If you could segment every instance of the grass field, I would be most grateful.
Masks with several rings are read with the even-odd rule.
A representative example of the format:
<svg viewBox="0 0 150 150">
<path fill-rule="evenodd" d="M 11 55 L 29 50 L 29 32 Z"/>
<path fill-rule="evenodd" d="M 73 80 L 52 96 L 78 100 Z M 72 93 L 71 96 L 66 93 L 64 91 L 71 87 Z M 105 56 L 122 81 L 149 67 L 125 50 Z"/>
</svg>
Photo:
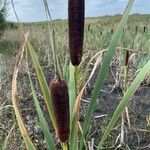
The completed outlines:
<svg viewBox="0 0 150 150">
<path fill-rule="evenodd" d="M 150 59 L 150 15 L 144 15 L 134 14 L 129 17 L 127 25 L 123 30 L 123 34 L 118 44 L 115 56 L 109 68 L 109 72 L 101 91 L 102 93 L 98 99 L 96 108 L 92 116 L 91 125 L 89 129 L 87 143 L 91 144 L 94 140 L 94 148 L 98 144 L 99 139 L 123 96 L 124 92 L 124 60 L 126 51 L 129 51 L 128 76 L 126 82 L 126 88 L 128 88 L 131 83 L 141 69 Z M 11 97 L 11 84 L 14 66 L 23 36 L 17 23 L 11 23 L 9 22 L 6 30 L 0 40 L 0 91 L 0 144 L 1 146 L 9 133 L 10 133 L 8 145 L 8 149 L 13 150 L 21 150 L 26 148 L 21 137 L 12 106 Z M 92 18 L 86 18 L 83 56 L 79 74 L 81 75 L 80 83 L 78 88 L 82 87 L 82 82 L 86 74 L 85 80 L 88 78 L 93 67 L 97 63 L 97 69 L 103 63 L 102 57 L 106 54 L 108 47 L 122 16 L 120 14 L 115 16 L 108 16 Z M 147 75 L 137 90 L 129 104 L 128 103 L 129 116 L 131 124 L 131 129 L 129 129 L 128 120 L 125 119 L 125 126 L 124 145 L 119 149 L 144 150 L 148 150 L 150 147 L 150 120 L 148 119 L 150 114 L 150 75 Z M 46 149 L 46 145 L 42 131 L 41 131 L 31 92 L 26 61 L 23 59 L 19 70 L 18 83 L 19 106 L 28 131 L 39 150 Z M 41 67 L 43 70 L 48 83 L 52 80 L 55 74 L 53 63 L 53 54 L 48 31 L 48 22 L 40 22 L 36 23 L 24 23 L 23 26 L 24 31 L 29 31 L 29 39 L 38 56 Z M 64 76 L 67 79 L 64 68 L 69 62 L 68 31 L 67 20 L 56 20 L 52 22 L 55 35 L 55 48 L 60 66 L 60 71 Z M 82 98 L 80 111 L 79 122 L 82 123 L 84 119 L 85 111 L 87 109 L 92 91 L 99 70 L 96 69 L 94 74 L 86 89 Z M 54 131 L 51 127 L 51 123 L 48 119 L 48 114 L 34 69 L 32 63 L 29 61 L 31 76 L 39 98 L 40 104 L 43 110 L 51 132 L 54 139 L 57 141 L 54 134 Z M 120 129 L 121 123 L 120 119 L 115 126 L 104 144 L 105 150 L 114 149 L 120 144 Z M 100 59 L 98 55 L 90 62 L 91 58 L 99 52 L 102 52 Z M 90 63 L 88 69 L 86 68 L 89 61 Z"/>
</svg>

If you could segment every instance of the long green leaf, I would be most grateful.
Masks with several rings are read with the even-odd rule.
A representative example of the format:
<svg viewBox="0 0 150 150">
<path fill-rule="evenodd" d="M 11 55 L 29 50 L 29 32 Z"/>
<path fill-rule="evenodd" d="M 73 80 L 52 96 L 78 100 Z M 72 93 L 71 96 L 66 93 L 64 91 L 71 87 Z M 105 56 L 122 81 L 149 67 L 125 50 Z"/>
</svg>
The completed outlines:
<svg viewBox="0 0 150 150">
<path fill-rule="evenodd" d="M 70 133 L 70 150 L 78 150 L 78 126 L 77 122 L 78 114 L 76 114 L 78 113 L 74 114 L 72 119 Z"/>
<path fill-rule="evenodd" d="M 72 118 L 72 116 L 75 103 L 76 97 L 76 92 L 75 77 L 75 68 L 70 62 L 69 71 L 69 96 L 70 110 L 70 121 Z"/>
<path fill-rule="evenodd" d="M 105 131 L 99 144 L 98 148 L 99 150 L 102 146 L 107 137 L 115 124 L 120 116 L 122 112 L 127 105 L 133 95 L 136 91 L 138 87 L 145 77 L 147 73 L 148 74 L 150 71 L 150 61 L 147 62 L 147 63 L 138 74 L 127 91 L 124 96 L 123 98 L 119 104 L 113 115 L 113 116 L 108 125 Z"/>
<path fill-rule="evenodd" d="M 97 99 L 100 91 L 102 87 L 107 74 L 109 69 L 110 64 L 115 53 L 117 45 L 121 36 L 129 15 L 129 13 L 132 7 L 134 0 L 130 0 L 125 10 L 124 14 L 118 27 L 111 41 L 107 52 L 102 65 L 98 74 L 98 75 L 93 92 L 92 93 L 91 100 L 88 108 L 86 112 L 85 118 L 83 126 L 83 138 L 81 138 L 80 149 L 81 150 L 82 150 L 83 144 L 83 140 L 89 127 L 92 115 L 93 112 L 96 105 Z"/>
<path fill-rule="evenodd" d="M 54 128 L 56 129 L 56 123 L 54 115 L 53 107 L 51 97 L 50 91 L 47 84 L 45 77 L 38 61 L 37 55 L 36 54 L 34 50 L 33 49 L 32 44 L 31 46 L 30 42 L 27 43 L 28 49 L 29 50 L 32 60 L 32 61 L 34 65 L 36 71 L 36 75 L 37 74 L 40 85 L 44 98 L 45 101 L 50 115 Z"/>
<path fill-rule="evenodd" d="M 36 107 L 36 111 L 37 111 L 41 127 L 41 128 L 43 131 L 47 146 L 48 150 L 55 150 L 55 146 L 49 130 L 45 119 L 44 116 L 44 115 L 41 109 L 39 102 L 37 98 L 36 93 L 34 89 L 32 81 L 30 77 L 30 76 L 29 74 L 30 83 L 32 91 L 34 102 Z"/>
<path fill-rule="evenodd" d="M 75 103 L 76 97 L 76 89 L 75 76 L 75 72 L 76 70 L 74 66 L 70 63 L 69 70 L 69 95 L 70 111 L 70 150 L 74 150 L 75 149 L 77 150 L 78 146 L 78 131 L 77 120 L 76 122 L 77 118 L 76 117 L 78 116 L 73 115 L 73 111 Z"/>
</svg>

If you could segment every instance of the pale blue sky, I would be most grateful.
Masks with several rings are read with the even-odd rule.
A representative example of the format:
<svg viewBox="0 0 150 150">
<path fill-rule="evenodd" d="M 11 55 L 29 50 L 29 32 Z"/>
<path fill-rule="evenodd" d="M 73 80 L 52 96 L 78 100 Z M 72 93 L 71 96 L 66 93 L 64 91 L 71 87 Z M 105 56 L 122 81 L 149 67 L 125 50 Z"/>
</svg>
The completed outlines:
<svg viewBox="0 0 150 150">
<path fill-rule="evenodd" d="M 128 0 L 85 0 L 86 8 L 86 14 L 85 12 L 86 17 L 98 16 L 109 15 L 113 15 L 118 13 L 122 13 L 126 5 Z M 25 22 L 40 21 L 46 20 L 46 17 L 42 0 L 14 0 L 14 2 L 16 9 L 18 15 L 21 21 Z M 67 19 L 67 10 L 68 0 L 48 0 L 51 13 L 53 19 Z M 134 6 L 132 9 L 131 13 L 135 13 L 150 14 L 150 0 L 135 0 L 134 5 Z M 7 19 L 11 21 L 16 21 L 11 5 L 9 5 L 8 17 Z"/>
</svg>

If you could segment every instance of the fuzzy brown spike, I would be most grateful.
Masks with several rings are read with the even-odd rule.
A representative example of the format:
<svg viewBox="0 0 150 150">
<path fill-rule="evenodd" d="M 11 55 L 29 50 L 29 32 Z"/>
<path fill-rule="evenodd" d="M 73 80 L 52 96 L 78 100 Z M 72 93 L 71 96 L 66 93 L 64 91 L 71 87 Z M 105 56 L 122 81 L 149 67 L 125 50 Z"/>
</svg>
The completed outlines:
<svg viewBox="0 0 150 150">
<path fill-rule="evenodd" d="M 68 12 L 69 28 L 69 43 L 70 53 L 71 61 L 74 66 L 78 66 L 80 64 L 82 57 L 83 46 L 84 30 L 84 20 L 85 8 L 85 4 L 84 0 L 69 0 L 68 7 Z"/>
<path fill-rule="evenodd" d="M 115 33 L 114 32 L 113 28 L 112 30 L 111 28 L 111 34 Z"/>
<path fill-rule="evenodd" d="M 69 133 L 69 100 L 68 89 L 67 85 L 65 81 L 60 79 L 61 78 L 57 77 L 56 78 L 52 80 L 49 87 L 51 92 L 52 101 L 54 109 L 55 116 L 56 120 L 56 135 L 59 140 L 59 141 L 64 143 L 68 141 Z"/>
<path fill-rule="evenodd" d="M 130 54 L 129 56 L 129 51 L 127 49 L 126 53 L 125 62 L 125 66 L 128 66 L 129 60 Z"/>
<path fill-rule="evenodd" d="M 144 26 L 144 34 L 146 31 L 146 26 Z"/>
</svg>

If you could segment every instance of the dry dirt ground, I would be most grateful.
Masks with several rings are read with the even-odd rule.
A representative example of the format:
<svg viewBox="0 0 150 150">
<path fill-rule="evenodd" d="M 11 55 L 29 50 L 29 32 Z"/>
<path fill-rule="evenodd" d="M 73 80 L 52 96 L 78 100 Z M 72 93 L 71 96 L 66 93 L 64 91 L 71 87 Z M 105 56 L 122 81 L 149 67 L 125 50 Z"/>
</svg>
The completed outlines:
<svg viewBox="0 0 150 150">
<path fill-rule="evenodd" d="M 128 106 L 131 123 L 131 130 L 129 130 L 127 122 L 125 122 L 125 143 L 123 148 L 117 148 L 127 150 L 129 149 L 134 150 L 150 150 L 150 133 L 147 128 L 147 123 L 146 116 L 150 115 L 150 85 L 142 84 L 136 92 L 132 98 Z M 108 79 L 106 80 L 100 95 L 98 99 L 97 106 L 95 109 L 93 116 L 91 127 L 89 131 L 89 137 L 88 141 L 94 140 L 94 144 L 97 145 L 99 139 L 103 132 L 115 109 L 119 103 L 122 97 L 122 91 L 120 87 L 116 87 L 112 92 L 112 86 L 115 82 L 114 81 L 111 73 L 109 71 Z M 11 86 L 12 74 L 9 74 L 3 81 L 2 87 L 0 94 L 0 144 L 2 143 L 12 126 L 15 125 L 15 127 L 11 134 L 9 142 L 9 150 L 24 150 L 24 145 L 20 136 L 18 126 L 15 117 L 11 102 Z M 38 118 L 35 109 L 31 93 L 28 76 L 27 76 L 26 72 L 20 72 L 18 79 L 18 84 L 19 94 L 18 92 L 19 99 L 19 103 L 21 112 L 29 132 L 37 146 L 39 150 L 43 150 L 46 149 L 45 144 L 43 139 L 43 135 L 38 122 Z M 120 124 L 119 120 L 117 124 L 113 129 L 105 144 L 106 150 L 115 150 L 119 144 Z M 81 105 L 79 121 L 82 123 L 84 119 L 85 111 L 86 110 L 90 100 L 90 96 L 94 85 L 97 72 L 96 72 L 89 86 L 86 91 L 82 100 L 82 105 Z M 49 123 L 49 128 L 50 126 L 49 116 L 45 106 L 43 98 L 40 92 L 38 92 L 38 96 L 41 103 L 42 108 Z M 46 77 L 48 84 L 54 76 L 50 68 L 43 68 Z M 37 91 L 40 91 L 38 87 L 38 82 L 33 72 L 32 77 Z M 50 128 L 52 134 L 55 139 L 54 131 Z"/>
</svg>

